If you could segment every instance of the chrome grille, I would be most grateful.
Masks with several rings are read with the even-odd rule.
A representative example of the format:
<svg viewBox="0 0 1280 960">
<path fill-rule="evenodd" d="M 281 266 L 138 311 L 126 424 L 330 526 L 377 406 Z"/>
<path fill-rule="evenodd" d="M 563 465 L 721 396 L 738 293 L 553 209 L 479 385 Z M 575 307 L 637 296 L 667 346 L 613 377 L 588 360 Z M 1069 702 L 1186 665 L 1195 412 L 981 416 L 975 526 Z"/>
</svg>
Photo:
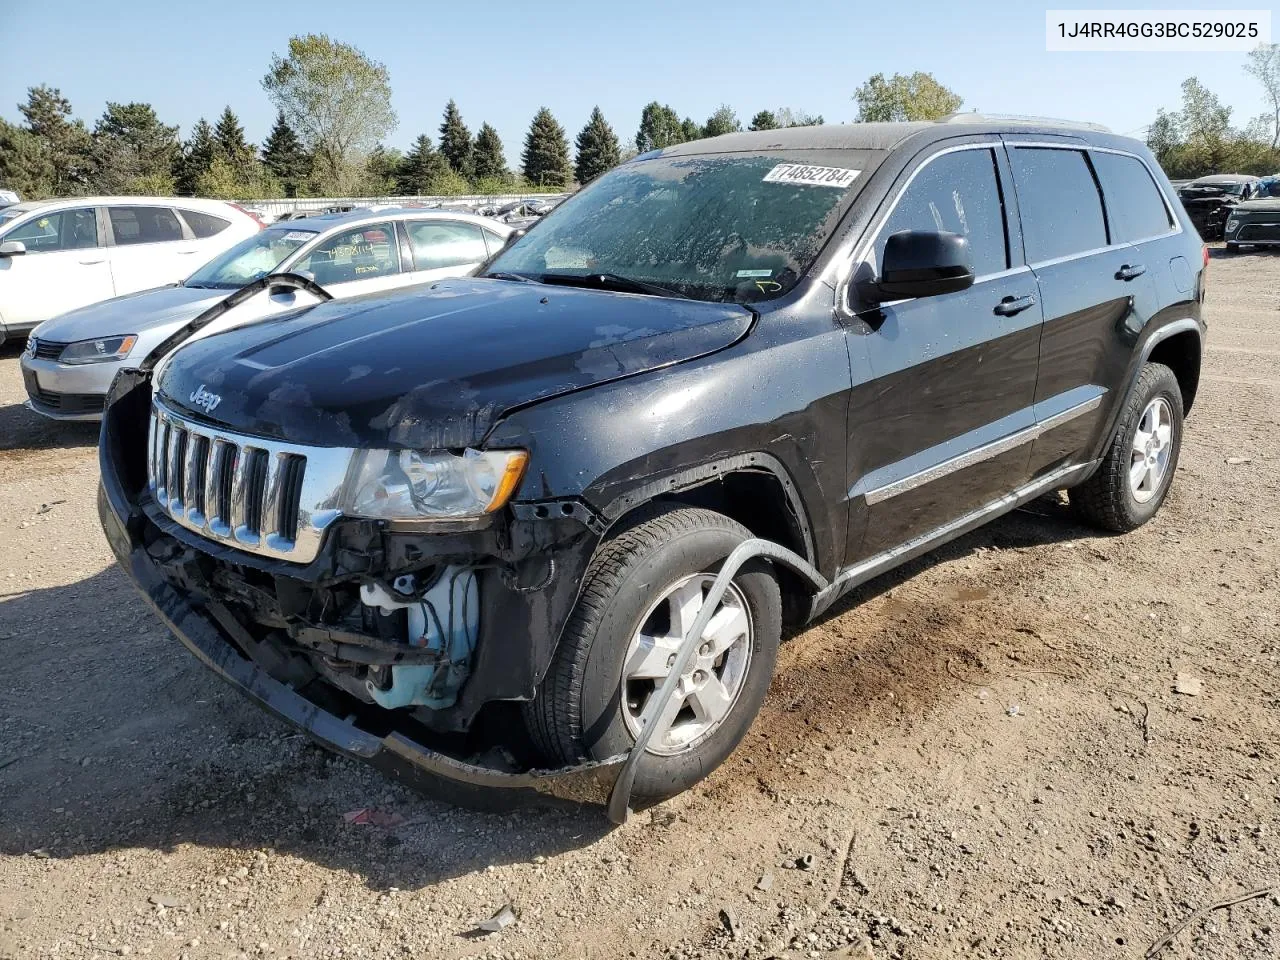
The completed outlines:
<svg viewBox="0 0 1280 960">
<path fill-rule="evenodd" d="M 156 503 L 180 525 L 212 540 L 256 554 L 304 563 L 316 558 L 325 529 L 339 516 L 338 498 L 353 451 L 347 448 L 304 447 L 226 432 L 175 413 L 157 402 L 152 408 L 148 449 L 149 488 Z"/>
<path fill-rule="evenodd" d="M 65 342 L 59 342 L 34 338 L 30 338 L 32 344 L 31 353 L 36 359 L 51 360 L 57 360 L 63 351 L 69 344 Z"/>
</svg>

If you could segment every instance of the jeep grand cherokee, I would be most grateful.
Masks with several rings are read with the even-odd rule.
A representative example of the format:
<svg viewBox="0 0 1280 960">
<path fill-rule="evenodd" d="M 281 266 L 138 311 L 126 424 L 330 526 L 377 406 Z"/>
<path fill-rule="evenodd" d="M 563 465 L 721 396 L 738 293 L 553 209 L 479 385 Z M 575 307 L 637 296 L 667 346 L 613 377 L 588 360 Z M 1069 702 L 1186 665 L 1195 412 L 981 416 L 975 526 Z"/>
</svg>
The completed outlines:
<svg viewBox="0 0 1280 960">
<path fill-rule="evenodd" d="M 329 745 L 428 786 L 450 783 L 461 800 L 494 785 L 543 788 L 560 771 L 612 769 L 639 739 L 634 795 L 654 799 L 688 788 L 724 760 L 750 726 L 768 687 L 783 623 L 813 620 L 846 590 L 1044 493 L 1065 489 L 1081 518 L 1110 531 L 1131 531 L 1154 516 L 1169 491 L 1199 376 L 1206 251 L 1146 147 L 1091 126 L 965 117 L 963 121 L 835 126 L 734 134 L 645 154 L 599 178 L 498 255 L 479 276 L 390 295 L 328 303 L 193 342 L 174 353 L 154 386 L 146 369 L 117 379 L 102 429 L 102 522 L 118 558 L 183 643 L 250 697 Z M 754 555 L 714 592 L 719 566 L 748 539 Z"/>
</svg>

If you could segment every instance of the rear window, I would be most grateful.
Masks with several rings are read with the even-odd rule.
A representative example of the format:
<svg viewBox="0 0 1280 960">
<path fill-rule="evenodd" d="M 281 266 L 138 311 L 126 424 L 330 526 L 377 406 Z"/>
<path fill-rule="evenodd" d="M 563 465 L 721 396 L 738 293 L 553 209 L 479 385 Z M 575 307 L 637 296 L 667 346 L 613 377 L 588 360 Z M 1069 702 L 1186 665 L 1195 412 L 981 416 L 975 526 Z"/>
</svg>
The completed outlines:
<svg viewBox="0 0 1280 960">
<path fill-rule="evenodd" d="M 231 224 L 229 220 L 201 212 L 186 210 L 180 212 L 196 238 L 202 239 L 214 236 Z"/>
<path fill-rule="evenodd" d="M 1138 241 L 1168 233 L 1172 226 L 1168 210 L 1158 188 L 1144 164 L 1135 157 L 1109 153 L 1094 152 L 1091 157 L 1103 191 L 1113 243 Z"/>
<path fill-rule="evenodd" d="M 1028 262 L 1035 263 L 1076 254 L 1106 246 L 1108 242 L 1102 204 L 1097 185 L 1084 153 L 1075 149 L 1031 148 L 1020 147 L 1011 151 Z"/>
<path fill-rule="evenodd" d="M 162 207 L 128 206 L 126 207 L 109 207 L 109 215 L 116 245 L 123 245 L 182 240 L 182 229 L 173 209 Z"/>
</svg>

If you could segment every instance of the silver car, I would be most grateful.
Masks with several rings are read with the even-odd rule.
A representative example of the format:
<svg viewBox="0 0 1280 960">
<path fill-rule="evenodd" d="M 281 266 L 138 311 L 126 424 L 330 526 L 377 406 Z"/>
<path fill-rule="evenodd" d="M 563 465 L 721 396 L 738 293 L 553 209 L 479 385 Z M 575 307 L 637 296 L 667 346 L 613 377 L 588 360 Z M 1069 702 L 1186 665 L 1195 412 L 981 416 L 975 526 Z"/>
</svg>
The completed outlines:
<svg viewBox="0 0 1280 960">
<path fill-rule="evenodd" d="M 107 390 L 119 370 L 138 366 L 148 353 L 182 325 L 244 285 L 271 273 L 293 272 L 308 276 L 339 299 L 469 274 L 503 246 L 514 227 L 479 216 L 444 210 L 404 208 L 354 211 L 303 218 L 268 227 L 210 261 L 177 286 L 160 287 L 98 303 L 47 320 L 34 329 L 20 361 L 30 409 L 54 420 L 99 420 Z M 258 295 L 225 314 L 200 332 L 201 337 L 311 302 L 313 298 L 303 290 Z"/>
</svg>

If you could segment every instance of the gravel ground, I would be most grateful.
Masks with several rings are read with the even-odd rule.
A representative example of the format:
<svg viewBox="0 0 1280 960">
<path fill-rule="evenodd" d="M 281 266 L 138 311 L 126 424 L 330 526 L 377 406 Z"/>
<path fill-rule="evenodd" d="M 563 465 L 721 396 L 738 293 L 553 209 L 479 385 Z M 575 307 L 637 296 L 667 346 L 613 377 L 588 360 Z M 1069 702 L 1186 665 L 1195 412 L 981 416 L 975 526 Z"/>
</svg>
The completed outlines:
<svg viewBox="0 0 1280 960">
<path fill-rule="evenodd" d="M 1156 521 L 1129 537 L 1103 537 L 1073 524 L 1058 500 L 1041 501 L 869 585 L 784 646 L 767 707 L 741 747 L 704 785 L 612 831 L 595 811 L 527 811 L 498 817 L 454 809 L 411 794 L 359 765 L 333 758 L 242 701 L 169 638 L 114 567 L 95 518 L 94 429 L 46 424 L 24 409 L 15 347 L 0 350 L 0 650 L 7 678 L 0 700 L 0 957 L 593 958 L 1137 957 L 1202 907 L 1269 887 L 1274 891 L 1198 918 L 1175 936 L 1161 957 L 1274 957 L 1280 954 L 1280 513 L 1280 254 L 1216 256 L 1210 270 L 1210 346 L 1172 497 Z M 350 825 L 342 814 L 368 806 L 406 818 L 399 826 Z M 519 918 L 496 935 L 475 935 L 475 925 L 510 903 Z M 1202 681 L 1198 696 L 1174 693 L 1178 673 Z"/>
</svg>

